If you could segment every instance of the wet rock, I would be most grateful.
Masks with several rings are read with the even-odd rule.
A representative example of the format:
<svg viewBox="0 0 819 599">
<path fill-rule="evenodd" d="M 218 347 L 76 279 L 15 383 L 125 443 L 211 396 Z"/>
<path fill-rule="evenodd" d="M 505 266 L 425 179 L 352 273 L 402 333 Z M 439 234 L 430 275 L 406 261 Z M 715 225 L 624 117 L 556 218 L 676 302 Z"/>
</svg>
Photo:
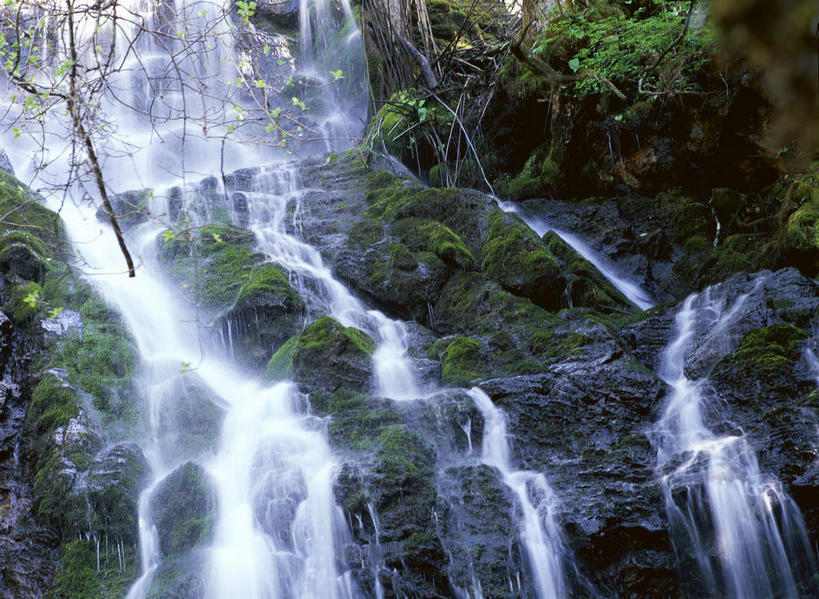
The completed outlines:
<svg viewBox="0 0 819 599">
<path fill-rule="evenodd" d="M 673 559 L 668 545 L 663 504 L 653 470 L 656 455 L 644 433 L 661 405 L 664 387 L 653 373 L 627 356 L 616 357 L 618 352 L 602 352 L 593 343 L 568 360 L 555 363 L 541 375 L 487 381 L 481 386 L 508 415 L 513 453 L 523 468 L 544 472 L 561 501 L 559 518 L 566 532 L 568 542 L 593 586 L 620 595 L 639 594 L 636 587 L 674 594 Z"/>
<path fill-rule="evenodd" d="M 516 585 L 520 575 L 526 568 L 525 558 L 520 541 L 518 528 L 520 515 L 511 491 L 500 479 L 498 471 L 485 465 L 452 467 L 443 472 L 439 486 L 440 499 L 439 512 L 446 515 L 440 525 L 440 533 L 445 548 L 451 560 L 447 570 L 453 581 L 472 582 L 471 591 L 475 580 L 485 597 L 506 597 L 517 596 L 516 592 L 510 591 L 510 585 Z M 521 597 L 534 592 L 529 579 L 524 579 Z"/>
<path fill-rule="evenodd" d="M 222 402 L 200 379 L 196 372 L 187 372 L 178 375 L 173 382 L 172 388 L 162 399 L 158 409 L 158 429 L 159 443 L 163 454 L 168 461 L 181 458 L 186 459 L 196 458 L 208 451 L 214 450 L 218 441 L 224 414 Z M 168 366 L 178 372 L 178 364 L 173 364 Z"/>
<path fill-rule="evenodd" d="M 153 189 L 132 190 L 111 196 L 110 200 L 116 219 L 122 229 L 127 230 L 145 222 L 150 218 L 150 201 L 153 195 Z M 105 208 L 100 208 L 97 212 L 97 218 L 102 222 L 109 222 L 109 216 Z"/>
<path fill-rule="evenodd" d="M 203 574 L 203 567 L 208 557 L 202 552 L 194 552 L 190 554 L 181 556 L 172 556 L 164 559 L 155 572 L 149 588 L 146 594 L 146 599 L 187 599 L 206 596 L 205 576 Z"/>
</svg>

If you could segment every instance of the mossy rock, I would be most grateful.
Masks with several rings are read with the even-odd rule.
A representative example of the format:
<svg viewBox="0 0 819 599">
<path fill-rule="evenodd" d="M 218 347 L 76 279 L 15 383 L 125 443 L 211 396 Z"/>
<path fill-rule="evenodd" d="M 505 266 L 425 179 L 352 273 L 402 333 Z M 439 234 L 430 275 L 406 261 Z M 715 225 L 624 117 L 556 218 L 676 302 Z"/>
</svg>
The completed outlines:
<svg viewBox="0 0 819 599">
<path fill-rule="evenodd" d="M 255 368 L 263 368 L 272 354 L 288 339 L 299 331 L 304 311 L 304 302 L 290 284 L 287 276 L 281 267 L 273 263 L 263 263 L 251 267 L 244 278 L 234 305 L 220 320 L 224 335 L 241 333 L 232 339 L 231 346 L 236 357 Z"/>
<path fill-rule="evenodd" d="M 479 372 L 481 365 L 481 343 L 474 339 L 466 337 L 458 337 L 451 341 L 441 356 L 442 380 L 445 385 L 455 387 L 467 387 L 480 376 Z"/>
<path fill-rule="evenodd" d="M 135 397 L 137 393 L 133 387 L 132 380 L 139 362 L 137 350 L 124 325 L 115 320 L 107 323 L 85 320 L 81 331 L 72 333 L 63 342 L 59 352 L 55 359 L 55 364 L 68 370 L 70 382 L 92 395 L 94 406 L 112 416 L 133 419 L 136 405 Z"/>
<path fill-rule="evenodd" d="M 819 198 L 811 196 L 810 200 L 791 214 L 787 222 L 782 235 L 784 249 L 789 255 L 790 261 L 800 268 L 807 276 L 814 277 L 819 273 Z M 819 197 L 819 191 L 815 191 L 814 195 Z"/>
<path fill-rule="evenodd" d="M 799 328 L 787 323 L 777 323 L 772 325 L 751 330 L 743 336 L 737 349 L 731 359 L 738 364 L 752 367 L 760 371 L 775 371 L 792 365 L 798 357 L 797 346 L 803 340 L 809 337 L 807 333 Z"/>
<path fill-rule="evenodd" d="M 376 344 L 366 333 L 352 327 L 345 327 L 329 316 L 323 316 L 309 325 L 297 336 L 289 340 L 276 352 L 268 363 L 267 372 L 269 377 L 279 379 L 292 378 L 310 387 L 320 388 L 332 393 L 341 388 L 358 391 L 362 391 L 367 387 L 372 376 L 372 368 L 371 357 L 376 348 Z"/>
<path fill-rule="evenodd" d="M 0 238 L 12 231 L 23 231 L 38 239 L 42 246 L 51 257 L 58 257 L 62 255 L 64 240 L 62 223 L 58 215 L 40 204 L 37 197 L 30 192 L 27 187 L 12 175 L 0 170 L 0 210 L 4 214 L 3 221 L 0 225 Z M 34 250 L 40 250 L 39 244 L 35 244 Z"/>
<path fill-rule="evenodd" d="M 203 549 L 192 553 L 179 556 L 171 556 L 163 560 L 155 572 L 149 588 L 146 593 L 146 599 L 186 599 L 206 596 L 205 576 L 203 570 L 203 566 L 208 558 Z"/>
<path fill-rule="evenodd" d="M 382 429 L 399 423 L 401 419 L 391 400 L 376 397 L 342 388 L 331 394 L 318 390 L 310 393 L 310 405 L 315 413 L 332 417 L 328 429 L 329 439 L 334 446 L 340 446 L 348 450 L 368 451 L 376 447 L 377 441 Z"/>
<path fill-rule="evenodd" d="M 53 374 L 47 374 L 34 389 L 26 414 L 23 430 L 28 444 L 38 458 L 45 453 L 45 449 L 48 445 L 48 438 L 57 428 L 66 426 L 71 420 L 78 417 L 80 412 L 79 406 L 81 401 L 76 391 Z"/>
<path fill-rule="evenodd" d="M 514 334 L 529 328 L 551 328 L 562 323 L 558 317 L 535 304 L 529 299 L 511 294 L 494 281 L 488 280 L 479 273 L 464 272 L 454 275 L 443 289 L 439 300 L 435 307 L 436 318 L 441 328 L 466 335 L 493 334 L 501 329 Z"/>
<path fill-rule="evenodd" d="M 8 230 L 0 238 L 0 267 L 6 279 L 14 280 L 19 279 L 41 283 L 50 267 L 50 254 L 41 240 L 28 230 Z"/>
<path fill-rule="evenodd" d="M 158 254 L 160 261 L 169 273 L 200 306 L 216 313 L 221 313 L 234 304 L 249 271 L 262 258 L 253 252 L 256 242 L 255 236 L 251 231 L 223 223 L 213 223 L 191 231 L 168 231 L 158 238 L 159 249 Z"/>
<path fill-rule="evenodd" d="M 159 538 L 160 550 L 163 557 L 182 555 L 202 546 L 211 539 L 215 524 L 217 498 L 209 476 L 200 465 L 191 462 L 187 462 L 171 473 L 159 484 L 151 499 L 151 509 Z"/>
<path fill-rule="evenodd" d="M 177 459 L 193 459 L 209 451 L 215 450 L 225 413 L 222 405 L 222 401 L 199 377 L 195 370 L 177 374 L 172 390 L 158 408 L 158 427 L 159 445 L 164 457 L 169 461 Z"/>
<path fill-rule="evenodd" d="M 139 556 L 136 546 L 132 543 L 126 543 L 122 546 L 123 554 L 119 554 L 115 539 L 109 539 L 108 543 L 103 539 L 99 539 L 99 554 L 96 540 L 83 538 L 73 540 L 62 545 L 60 552 L 60 565 L 51 587 L 44 599 L 88 598 L 111 599 L 120 598 L 126 595 L 129 588 L 139 574 Z"/>
<path fill-rule="evenodd" d="M 678 196 L 666 195 L 664 202 L 670 204 L 672 212 L 671 223 L 671 233 L 674 240 L 678 242 L 683 242 L 693 236 L 704 236 L 708 239 L 713 239 L 716 232 L 716 225 L 712 209 L 705 204 L 692 199 Z"/>
<path fill-rule="evenodd" d="M 499 177 L 495 183 L 497 193 L 502 197 L 514 201 L 521 201 L 534 198 L 543 197 L 559 188 L 562 183 L 562 171 L 561 166 L 553 157 L 552 153 L 541 147 L 530 155 L 519 174 L 511 178 L 505 175 Z"/>
<path fill-rule="evenodd" d="M 566 282 L 560 264 L 537 235 L 522 221 L 515 215 L 504 214 L 498 210 L 490 222 L 489 232 L 482 250 L 482 266 L 487 275 L 501 284 L 503 288 L 516 295 L 528 298 L 536 304 L 548 310 L 556 310 L 562 307 Z"/>
</svg>

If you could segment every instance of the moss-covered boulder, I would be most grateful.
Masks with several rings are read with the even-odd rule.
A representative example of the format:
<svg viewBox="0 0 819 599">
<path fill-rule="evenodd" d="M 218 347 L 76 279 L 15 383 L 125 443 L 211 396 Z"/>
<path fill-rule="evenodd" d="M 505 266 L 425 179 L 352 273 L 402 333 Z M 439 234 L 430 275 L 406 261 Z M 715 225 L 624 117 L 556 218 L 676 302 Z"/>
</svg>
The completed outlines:
<svg viewBox="0 0 819 599">
<path fill-rule="evenodd" d="M 798 182 L 792 194 L 799 203 L 798 207 L 788 218 L 782 233 L 782 241 L 785 252 L 790 261 L 808 276 L 815 277 L 819 272 L 819 176 L 805 177 Z"/>
<path fill-rule="evenodd" d="M 214 529 L 216 513 L 216 496 L 210 477 L 201 466 L 192 462 L 187 462 L 171 473 L 159 484 L 151 499 L 151 509 L 158 536 L 162 557 L 175 556 L 187 553 L 203 545 L 211 538 Z"/>
<path fill-rule="evenodd" d="M 751 330 L 743 336 L 735 352 L 724 360 L 747 374 L 753 373 L 755 377 L 776 376 L 776 374 L 793 367 L 800 354 L 799 349 L 800 342 L 810 337 L 805 331 L 789 323 L 776 323 L 769 326 L 762 327 Z"/>
<path fill-rule="evenodd" d="M 288 339 L 299 331 L 304 309 L 304 303 L 299 295 L 290 284 L 286 273 L 278 265 L 271 263 L 254 265 L 246 274 L 241 286 L 235 303 L 226 315 L 220 318 L 223 336 L 230 339 L 230 348 L 236 357 L 255 368 L 263 368 L 274 352 Z"/>
<path fill-rule="evenodd" d="M 115 599 L 123 597 L 138 574 L 140 564 L 136 545 L 129 543 L 118 545 L 118 549 L 114 549 L 115 539 L 109 539 L 111 550 L 105 551 L 105 540 L 80 538 L 66 542 L 61 548 L 59 569 L 53 581 L 52 588 L 45 595 L 45 599 L 58 599 L 88 597 L 104 599 Z"/>
<path fill-rule="evenodd" d="M 507 290 L 516 295 L 530 299 L 536 304 L 550 310 L 556 310 L 565 305 L 564 297 L 566 284 L 560 265 L 539 237 L 524 223 L 517 216 L 503 213 L 498 210 L 490 221 L 489 231 L 482 249 L 482 266 L 488 276 L 497 281 Z"/>
<path fill-rule="evenodd" d="M 47 374 L 37 386 L 32 395 L 23 429 L 26 456 L 35 473 L 33 484 L 34 511 L 39 521 L 53 527 L 65 539 L 82 534 L 91 528 L 92 524 L 86 501 L 85 474 L 96 454 L 102 446 L 102 440 L 89 422 L 85 411 L 81 409 L 82 401 L 76 390 L 54 374 Z"/>
<path fill-rule="evenodd" d="M 178 364 L 169 364 L 168 368 L 174 373 L 170 388 L 159 405 L 157 413 L 158 418 L 157 431 L 160 449 L 166 460 L 193 459 L 216 448 L 225 412 L 222 400 L 207 387 L 194 370 L 180 373 Z"/>
<path fill-rule="evenodd" d="M 322 389 L 332 393 L 341 388 L 359 391 L 367 389 L 372 375 L 372 366 L 371 357 L 377 345 L 366 333 L 352 327 L 345 327 L 329 316 L 323 316 L 306 327 L 299 335 L 288 340 L 271 358 L 267 367 L 268 376 L 275 379 L 293 378 L 304 385 Z"/>
<path fill-rule="evenodd" d="M 204 550 L 178 556 L 171 556 L 163 560 L 156 570 L 146 593 L 146 599 L 186 599 L 206 596 L 206 579 L 203 574 L 207 556 Z"/>
<path fill-rule="evenodd" d="M 347 248 L 337 258 L 334 269 L 341 279 L 389 312 L 430 325 L 429 305 L 435 303 L 443 286 L 453 273 L 476 268 L 475 256 L 485 227 L 483 219 L 490 206 L 487 198 L 469 190 L 427 189 L 383 171 L 367 174 L 366 183 L 368 207 L 361 220 L 349 229 Z"/>
</svg>

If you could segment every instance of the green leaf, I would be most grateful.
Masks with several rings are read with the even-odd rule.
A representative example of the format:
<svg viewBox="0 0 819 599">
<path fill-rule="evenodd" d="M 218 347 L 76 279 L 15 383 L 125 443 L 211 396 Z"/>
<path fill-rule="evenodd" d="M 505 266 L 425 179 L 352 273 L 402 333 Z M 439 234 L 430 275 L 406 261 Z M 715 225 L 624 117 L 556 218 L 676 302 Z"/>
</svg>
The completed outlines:
<svg viewBox="0 0 819 599">
<path fill-rule="evenodd" d="M 571 70 L 576 73 L 578 70 L 580 66 L 580 60 L 577 58 L 572 58 L 572 59 L 568 61 L 568 65 Z"/>
</svg>

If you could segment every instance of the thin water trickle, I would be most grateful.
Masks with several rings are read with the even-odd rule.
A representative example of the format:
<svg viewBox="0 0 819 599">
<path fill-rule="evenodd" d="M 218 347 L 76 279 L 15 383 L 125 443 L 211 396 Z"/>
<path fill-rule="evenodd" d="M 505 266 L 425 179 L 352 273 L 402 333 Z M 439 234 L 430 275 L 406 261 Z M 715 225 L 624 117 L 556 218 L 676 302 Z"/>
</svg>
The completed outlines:
<svg viewBox="0 0 819 599">
<path fill-rule="evenodd" d="M 649 294 L 635 283 L 625 278 L 604 258 L 577 235 L 557 228 L 542 219 L 529 213 L 513 202 L 496 199 L 497 205 L 505 212 L 518 215 L 538 236 L 542 236 L 551 231 L 558 235 L 561 239 L 595 267 L 608 281 L 630 301 L 642 310 L 647 310 L 655 305 Z"/>
<path fill-rule="evenodd" d="M 693 563 L 698 571 L 685 573 L 696 593 L 711 597 L 730 597 L 740 599 L 758 599 L 778 597 L 795 598 L 799 596 L 798 585 L 803 566 L 814 564 L 813 551 L 807 539 L 801 514 L 778 480 L 760 470 L 755 453 L 740 431 L 719 435 L 706 426 L 706 414 L 712 402 L 704 381 L 692 381 L 685 375 L 684 366 L 696 338 L 707 341 L 722 334 L 735 319 L 749 294 L 738 296 L 730 307 L 725 297 L 709 292 L 686 298 L 676 317 L 675 336 L 663 352 L 659 374 L 671 388 L 661 417 L 650 434 L 657 451 L 657 466 L 664 495 L 675 551 L 681 564 Z"/>
</svg>

